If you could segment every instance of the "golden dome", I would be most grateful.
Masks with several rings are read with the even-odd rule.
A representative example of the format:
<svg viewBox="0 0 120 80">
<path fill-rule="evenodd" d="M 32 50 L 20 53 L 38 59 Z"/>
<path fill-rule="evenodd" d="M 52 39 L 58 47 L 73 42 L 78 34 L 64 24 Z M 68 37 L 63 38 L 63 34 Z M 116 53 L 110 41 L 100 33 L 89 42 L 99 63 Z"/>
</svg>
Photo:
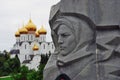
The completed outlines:
<svg viewBox="0 0 120 80">
<path fill-rule="evenodd" d="M 47 33 L 46 29 L 42 26 L 38 31 L 39 34 L 46 34 Z"/>
<path fill-rule="evenodd" d="M 31 18 L 26 26 L 27 30 L 30 31 L 36 31 L 36 25 L 32 22 Z"/>
<path fill-rule="evenodd" d="M 39 37 L 39 34 L 37 30 L 35 33 L 36 38 L 37 37 Z"/>
<path fill-rule="evenodd" d="M 19 33 L 22 34 L 27 34 L 28 32 L 28 31 L 25 27 L 21 27 L 23 28 L 19 29 Z"/>
<path fill-rule="evenodd" d="M 20 34 L 18 30 L 15 34 L 16 37 L 20 37 Z"/>
<path fill-rule="evenodd" d="M 35 43 L 32 49 L 35 51 L 40 49 L 39 48 Z"/>
</svg>

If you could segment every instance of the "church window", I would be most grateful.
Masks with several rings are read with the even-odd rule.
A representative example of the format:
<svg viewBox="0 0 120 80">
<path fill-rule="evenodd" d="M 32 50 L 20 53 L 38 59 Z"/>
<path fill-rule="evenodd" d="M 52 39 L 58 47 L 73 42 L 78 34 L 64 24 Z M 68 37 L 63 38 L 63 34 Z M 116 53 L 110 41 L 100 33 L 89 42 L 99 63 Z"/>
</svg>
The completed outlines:
<svg viewBox="0 0 120 80">
<path fill-rule="evenodd" d="M 43 36 L 43 41 L 45 41 L 45 38 Z"/>
<path fill-rule="evenodd" d="M 41 40 L 42 42 L 42 38 L 41 36 Z"/>
<path fill-rule="evenodd" d="M 26 48 L 26 43 L 25 45 L 25 50 Z"/>
<path fill-rule="evenodd" d="M 24 36 L 24 40 L 25 42 L 25 38 Z"/>
<path fill-rule="evenodd" d="M 33 40 L 33 36 L 31 34 L 31 40 Z"/>
<path fill-rule="evenodd" d="M 28 36 L 28 41 L 29 39 L 29 34 Z"/>
<path fill-rule="evenodd" d="M 27 55 L 25 55 L 25 61 L 27 59 Z"/>
<path fill-rule="evenodd" d="M 27 39 L 25 35 L 25 37 L 25 42 Z"/>
<path fill-rule="evenodd" d="M 21 40 L 22 42 L 22 38 L 21 36 Z"/>
<path fill-rule="evenodd" d="M 45 48 L 45 43 L 44 45 L 44 50 Z"/>
</svg>

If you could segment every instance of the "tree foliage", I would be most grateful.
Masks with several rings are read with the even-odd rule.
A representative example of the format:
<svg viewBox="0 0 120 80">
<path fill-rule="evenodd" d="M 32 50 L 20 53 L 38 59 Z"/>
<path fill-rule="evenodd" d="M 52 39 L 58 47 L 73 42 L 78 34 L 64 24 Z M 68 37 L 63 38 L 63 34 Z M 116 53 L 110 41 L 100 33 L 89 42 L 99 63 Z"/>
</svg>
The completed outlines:
<svg viewBox="0 0 120 80">
<path fill-rule="evenodd" d="M 15 74 L 11 75 L 13 76 L 13 80 L 43 80 L 43 71 L 46 64 L 49 58 L 50 54 L 41 54 L 41 61 L 37 71 L 33 69 L 31 70 L 27 69 L 29 68 L 25 66 L 25 65 L 20 68 L 20 72 L 18 76 L 18 73 L 17 75 Z"/>
<path fill-rule="evenodd" d="M 43 80 L 43 71 L 46 64 L 49 58 L 50 54 L 41 54 L 41 62 L 40 63 L 37 71 L 33 69 L 31 70 L 27 69 L 29 68 L 25 66 L 26 65 L 20 66 L 20 61 L 17 54 L 15 57 L 16 58 L 10 58 L 10 56 L 8 52 L 7 51 L 3 51 L 3 54 L 0 53 L 0 76 L 6 76 L 11 75 L 13 79 L 14 80 Z"/>
<path fill-rule="evenodd" d="M 17 54 L 15 58 L 10 58 L 10 54 L 6 51 L 2 51 L 4 52 L 0 54 L 0 76 L 5 76 L 9 75 L 14 72 L 18 73 L 19 72 L 20 64 L 19 57 L 18 59 Z"/>
</svg>

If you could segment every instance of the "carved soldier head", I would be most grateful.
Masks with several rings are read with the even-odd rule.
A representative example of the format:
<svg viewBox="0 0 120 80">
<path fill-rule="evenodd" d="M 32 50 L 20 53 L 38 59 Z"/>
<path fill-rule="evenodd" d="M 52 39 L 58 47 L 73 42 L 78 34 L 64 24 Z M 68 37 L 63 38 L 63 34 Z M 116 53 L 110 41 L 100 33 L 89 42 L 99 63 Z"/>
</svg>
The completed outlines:
<svg viewBox="0 0 120 80">
<path fill-rule="evenodd" d="M 93 41 L 94 41 L 95 35 L 95 25 L 93 23 L 87 22 L 90 20 L 86 21 L 84 17 L 80 17 L 82 16 L 78 14 L 63 14 L 58 17 L 56 19 L 53 24 L 52 29 L 54 33 L 53 35 L 56 35 L 56 38 L 59 49 L 60 54 L 63 56 L 67 56 L 68 54 L 76 52 L 78 50 L 84 46 L 84 44 L 85 44 L 92 40 Z"/>
</svg>

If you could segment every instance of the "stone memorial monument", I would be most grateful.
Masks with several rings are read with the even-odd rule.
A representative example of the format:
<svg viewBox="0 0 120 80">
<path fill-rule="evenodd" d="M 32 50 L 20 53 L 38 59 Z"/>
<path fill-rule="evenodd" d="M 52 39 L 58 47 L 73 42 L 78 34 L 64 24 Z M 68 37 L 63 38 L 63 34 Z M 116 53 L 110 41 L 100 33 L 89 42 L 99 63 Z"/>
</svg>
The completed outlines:
<svg viewBox="0 0 120 80">
<path fill-rule="evenodd" d="M 119 33 L 120 28 L 119 23 L 120 25 L 120 10 L 119 6 L 120 4 L 120 0 L 61 0 L 58 4 L 54 5 L 51 9 L 49 21 L 51 29 L 51 33 L 55 47 L 56 48 L 54 53 L 52 53 L 44 69 L 44 80 L 120 80 L 120 31 Z"/>
</svg>

